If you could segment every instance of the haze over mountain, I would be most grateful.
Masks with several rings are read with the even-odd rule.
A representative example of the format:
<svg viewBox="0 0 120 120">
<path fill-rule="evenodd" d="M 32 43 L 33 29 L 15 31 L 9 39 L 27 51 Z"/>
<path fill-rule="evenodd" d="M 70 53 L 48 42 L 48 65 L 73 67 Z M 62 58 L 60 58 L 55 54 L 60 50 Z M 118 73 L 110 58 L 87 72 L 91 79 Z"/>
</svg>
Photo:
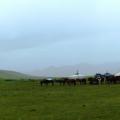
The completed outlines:
<svg viewBox="0 0 120 120">
<path fill-rule="evenodd" d="M 75 74 L 78 69 L 80 73 L 80 74 L 89 75 L 94 75 L 96 73 L 104 73 L 109 72 L 114 74 L 115 73 L 120 72 L 120 63 L 113 63 L 97 64 L 87 64 L 83 63 L 85 64 L 71 65 L 58 67 L 52 66 L 45 69 L 39 70 L 37 70 L 29 72 L 29 74 L 33 75 L 42 76 L 50 76 L 52 77 L 57 76 L 55 77 L 62 76 L 69 76 Z"/>
</svg>

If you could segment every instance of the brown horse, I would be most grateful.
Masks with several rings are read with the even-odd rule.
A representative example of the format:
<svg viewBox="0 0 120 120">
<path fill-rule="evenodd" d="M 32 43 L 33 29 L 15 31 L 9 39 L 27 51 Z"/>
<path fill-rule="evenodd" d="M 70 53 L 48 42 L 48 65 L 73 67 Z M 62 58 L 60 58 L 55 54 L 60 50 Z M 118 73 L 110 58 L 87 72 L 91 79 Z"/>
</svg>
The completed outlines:
<svg viewBox="0 0 120 120">
<path fill-rule="evenodd" d="M 87 84 L 87 79 L 86 78 L 80 79 L 79 78 L 75 80 L 81 85 L 83 85 Z"/>
<path fill-rule="evenodd" d="M 73 85 L 75 86 L 76 84 L 76 80 L 74 79 L 64 78 L 64 86 L 66 84 L 70 86 Z"/>
<path fill-rule="evenodd" d="M 48 86 L 50 83 L 53 87 L 54 85 L 54 80 L 50 80 L 44 79 L 40 81 L 41 86 L 46 85 L 44 86 Z"/>
</svg>

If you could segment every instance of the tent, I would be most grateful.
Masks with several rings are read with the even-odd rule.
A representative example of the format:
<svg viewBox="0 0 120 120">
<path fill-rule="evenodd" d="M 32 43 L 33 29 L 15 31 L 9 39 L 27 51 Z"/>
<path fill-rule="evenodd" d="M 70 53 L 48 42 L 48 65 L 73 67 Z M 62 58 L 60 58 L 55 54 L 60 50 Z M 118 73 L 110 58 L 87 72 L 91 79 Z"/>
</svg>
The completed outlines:
<svg viewBox="0 0 120 120">
<path fill-rule="evenodd" d="M 51 78 L 47 78 L 48 81 L 54 80 Z"/>
<path fill-rule="evenodd" d="M 114 76 L 118 77 L 119 75 L 120 77 L 120 71 L 118 74 L 117 72 Z"/>
<path fill-rule="evenodd" d="M 72 75 L 68 77 L 71 79 L 80 79 L 78 78 L 82 79 L 86 77 L 85 75 L 79 74 L 77 75 Z"/>
</svg>

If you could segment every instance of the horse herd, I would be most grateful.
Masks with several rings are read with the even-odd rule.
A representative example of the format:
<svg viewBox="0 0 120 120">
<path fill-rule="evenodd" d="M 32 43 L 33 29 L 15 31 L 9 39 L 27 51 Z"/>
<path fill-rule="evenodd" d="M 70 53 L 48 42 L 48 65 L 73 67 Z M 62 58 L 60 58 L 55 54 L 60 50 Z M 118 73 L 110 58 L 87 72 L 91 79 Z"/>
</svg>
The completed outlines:
<svg viewBox="0 0 120 120">
<path fill-rule="evenodd" d="M 43 85 L 47 86 L 50 85 L 54 86 L 55 84 L 64 85 L 62 86 L 66 85 L 70 86 L 74 85 L 72 86 L 80 85 L 84 85 L 88 84 L 93 85 L 110 84 L 120 84 L 120 77 L 118 76 L 116 76 L 108 74 L 104 75 L 100 74 L 97 74 L 93 77 L 85 78 L 81 78 L 71 79 L 66 77 L 59 79 L 44 79 L 40 81 L 40 85 L 43 86 Z"/>
</svg>

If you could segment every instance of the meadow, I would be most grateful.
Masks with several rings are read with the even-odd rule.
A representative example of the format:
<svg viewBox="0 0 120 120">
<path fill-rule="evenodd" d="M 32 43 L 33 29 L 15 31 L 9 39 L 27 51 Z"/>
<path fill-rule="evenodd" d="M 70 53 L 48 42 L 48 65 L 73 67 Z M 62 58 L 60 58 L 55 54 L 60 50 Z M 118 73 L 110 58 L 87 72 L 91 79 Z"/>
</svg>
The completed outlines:
<svg viewBox="0 0 120 120">
<path fill-rule="evenodd" d="M 7 81 L 1 80 L 0 83 L 0 120 L 119 120 L 120 118 L 120 85 L 89 85 L 65 86 L 61 86 L 57 85 L 53 86 L 45 86 L 41 87 L 37 81 Z"/>
</svg>

